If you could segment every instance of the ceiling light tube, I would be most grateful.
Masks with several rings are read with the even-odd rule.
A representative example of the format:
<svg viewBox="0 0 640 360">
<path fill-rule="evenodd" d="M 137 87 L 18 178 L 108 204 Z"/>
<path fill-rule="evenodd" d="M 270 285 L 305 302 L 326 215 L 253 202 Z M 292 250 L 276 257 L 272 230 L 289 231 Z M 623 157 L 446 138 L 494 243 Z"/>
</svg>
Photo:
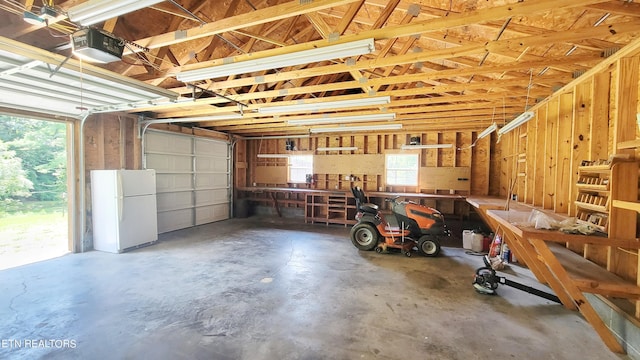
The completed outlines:
<svg viewBox="0 0 640 360">
<path fill-rule="evenodd" d="M 443 149 L 452 148 L 454 144 L 432 144 L 414 145 L 410 145 L 406 144 L 401 146 L 401 149 L 405 150 L 418 149 Z"/>
<path fill-rule="evenodd" d="M 91 0 L 69 8 L 67 14 L 70 20 L 83 26 L 88 26 L 131 12 L 162 2 L 164 0 Z"/>
<path fill-rule="evenodd" d="M 390 102 L 390 96 L 385 96 L 381 97 L 377 97 L 343 100 L 322 102 L 310 103 L 305 103 L 303 99 L 298 104 L 275 106 L 259 108 L 258 112 L 262 114 L 268 114 L 292 112 L 315 112 L 321 110 L 347 108 L 361 106 L 371 106 L 389 104 Z"/>
<path fill-rule="evenodd" d="M 483 139 L 498 129 L 497 125 L 495 122 L 487 128 L 478 135 L 477 140 Z"/>
<path fill-rule="evenodd" d="M 393 120 L 397 117 L 395 113 L 381 113 L 383 114 L 360 115 L 349 116 L 335 117 L 328 117 L 308 119 L 294 119 L 286 121 L 288 125 L 307 125 L 320 124 L 343 123 L 349 123 L 369 121 L 389 120 Z"/>
<path fill-rule="evenodd" d="M 498 135 L 500 136 L 507 133 L 511 131 L 517 127 L 525 123 L 531 119 L 534 115 L 534 113 L 530 111 L 528 111 L 521 114 L 503 127 L 498 130 Z"/>
<path fill-rule="evenodd" d="M 173 118 L 167 118 L 151 119 L 148 121 L 155 123 L 171 123 L 190 122 L 209 121 L 238 119 L 242 118 L 242 114 L 230 114 L 226 115 L 218 115 L 195 117 Z"/>
<path fill-rule="evenodd" d="M 260 158 L 287 158 L 291 155 L 287 154 L 257 154 L 257 157 Z"/>
<path fill-rule="evenodd" d="M 45 19 L 29 11 L 24 11 L 23 16 L 23 20 L 28 23 L 32 25 L 40 25 L 44 23 Z"/>
<path fill-rule="evenodd" d="M 320 133 L 343 132 L 368 131 L 394 130 L 402 129 L 402 124 L 386 124 L 382 125 L 360 126 L 343 126 L 337 127 L 315 128 L 311 128 L 310 131 L 312 133 Z"/>
<path fill-rule="evenodd" d="M 251 60 L 236 62 L 215 66 L 181 72 L 176 75 L 177 80 L 184 82 L 191 82 L 200 80 L 209 79 L 279 68 L 317 62 L 366 54 L 373 52 L 375 50 L 374 39 L 367 39 L 317 48 L 286 54 Z"/>
<path fill-rule="evenodd" d="M 354 151 L 358 150 L 358 147 L 319 147 L 315 150 L 320 151 Z"/>
</svg>

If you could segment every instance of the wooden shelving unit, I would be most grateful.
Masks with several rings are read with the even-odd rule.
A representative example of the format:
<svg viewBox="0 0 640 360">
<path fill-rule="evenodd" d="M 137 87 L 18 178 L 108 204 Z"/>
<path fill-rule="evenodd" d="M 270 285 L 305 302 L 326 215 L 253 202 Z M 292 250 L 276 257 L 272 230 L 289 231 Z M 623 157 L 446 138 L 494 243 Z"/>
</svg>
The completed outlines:
<svg viewBox="0 0 640 360">
<path fill-rule="evenodd" d="M 377 190 L 378 179 L 376 175 L 352 174 L 315 174 L 316 187 L 317 189 L 351 191 L 349 190 L 356 185 L 361 187 L 366 191 Z"/>
<path fill-rule="evenodd" d="M 305 223 L 341 224 L 345 226 L 355 224 L 355 215 L 356 211 L 355 200 L 348 193 L 342 192 L 319 194 L 310 193 L 306 195 L 305 214 Z"/>
<path fill-rule="evenodd" d="M 578 191 L 575 202 L 576 210 L 576 216 L 578 221 L 587 223 L 593 226 L 600 231 L 605 233 L 609 233 L 609 228 L 612 221 L 612 203 L 621 200 L 630 200 L 634 195 L 627 190 L 636 186 L 630 187 L 628 183 L 631 179 L 627 176 L 633 172 L 637 173 L 638 166 L 636 162 L 628 161 L 615 161 L 611 164 L 607 164 L 583 166 L 578 167 L 578 180 L 576 184 Z"/>
<path fill-rule="evenodd" d="M 611 170 L 610 166 L 608 165 L 581 166 L 577 169 L 579 174 L 577 184 L 578 191 L 575 203 L 577 209 L 576 214 L 578 221 L 590 224 L 600 231 L 605 233 L 608 232 L 609 206 L 609 200 L 610 196 L 609 185 Z"/>
</svg>

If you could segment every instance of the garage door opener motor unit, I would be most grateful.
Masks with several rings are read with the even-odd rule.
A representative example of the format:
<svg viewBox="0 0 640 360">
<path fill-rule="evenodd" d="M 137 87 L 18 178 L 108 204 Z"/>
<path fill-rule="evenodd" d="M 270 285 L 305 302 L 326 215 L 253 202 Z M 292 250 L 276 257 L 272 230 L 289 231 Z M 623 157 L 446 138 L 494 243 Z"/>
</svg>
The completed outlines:
<svg viewBox="0 0 640 360">
<path fill-rule="evenodd" d="M 122 57 L 124 46 L 124 41 L 115 37 L 111 34 L 92 28 L 87 28 L 75 32 L 72 36 L 72 43 L 73 53 L 82 58 L 88 61 L 107 63 L 120 60 Z"/>
</svg>

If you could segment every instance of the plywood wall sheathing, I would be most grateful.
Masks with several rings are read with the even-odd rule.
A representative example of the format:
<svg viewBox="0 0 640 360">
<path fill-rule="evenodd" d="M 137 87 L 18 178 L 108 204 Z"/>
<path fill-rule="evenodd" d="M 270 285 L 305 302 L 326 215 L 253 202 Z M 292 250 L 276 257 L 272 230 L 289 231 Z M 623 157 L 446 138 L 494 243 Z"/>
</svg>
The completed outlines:
<svg viewBox="0 0 640 360">
<path fill-rule="evenodd" d="M 547 114 L 545 134 L 546 134 L 544 155 L 545 161 L 545 190 L 543 204 L 543 208 L 548 209 L 554 209 L 555 205 L 556 189 L 556 178 L 558 162 L 557 155 L 558 129 L 559 110 L 560 98 L 555 98 L 547 103 Z"/>
<path fill-rule="evenodd" d="M 545 187 L 545 182 L 546 170 L 545 166 L 546 162 L 546 158 L 543 152 L 546 147 L 546 133 L 547 107 L 543 105 L 536 113 L 536 118 L 531 120 L 535 122 L 536 133 L 535 148 L 535 152 L 533 157 L 528 158 L 530 162 L 534 163 L 535 180 L 533 194 L 534 192 L 533 201 L 533 205 L 536 206 L 543 207 L 546 192 Z"/>
<path fill-rule="evenodd" d="M 560 96 L 559 109 L 559 119 L 557 125 L 558 129 L 557 142 L 557 167 L 554 211 L 563 214 L 568 214 L 569 204 L 574 202 L 570 197 L 571 193 L 570 190 L 573 186 L 574 179 L 572 175 L 571 162 L 572 125 L 574 121 L 574 116 L 573 112 L 574 106 L 574 93 L 565 93 Z"/>
</svg>

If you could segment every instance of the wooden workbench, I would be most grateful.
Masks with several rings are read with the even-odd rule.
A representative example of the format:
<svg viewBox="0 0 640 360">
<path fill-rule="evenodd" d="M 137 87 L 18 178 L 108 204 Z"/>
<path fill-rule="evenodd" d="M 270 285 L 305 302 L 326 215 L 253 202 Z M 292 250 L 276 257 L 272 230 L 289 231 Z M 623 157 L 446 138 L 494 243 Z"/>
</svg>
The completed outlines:
<svg viewBox="0 0 640 360">
<path fill-rule="evenodd" d="M 535 229 L 527 223 L 533 207 L 511 202 L 509 206 L 509 210 L 505 210 L 505 199 L 475 197 L 467 199 L 496 234 L 501 234 L 511 250 L 517 258 L 523 260 L 540 282 L 551 287 L 566 308 L 579 311 L 592 326 L 609 348 L 613 351 L 620 353 L 624 352 L 620 344 L 596 312 L 583 293 L 591 293 L 620 298 L 640 299 L 640 287 L 623 279 L 601 267 L 568 250 L 563 244 L 591 244 L 613 246 L 636 250 L 640 248 L 640 243 L 635 239 L 630 240 L 614 239 L 604 237 L 566 234 L 559 231 Z M 558 220 L 564 219 L 560 215 L 546 211 L 544 212 Z"/>
<path fill-rule="evenodd" d="M 267 198 L 260 198 L 256 196 L 244 196 L 246 199 L 271 203 L 280 217 L 281 216 L 280 205 L 292 205 L 305 208 L 305 221 L 312 223 L 316 222 L 349 225 L 355 224 L 355 202 L 351 191 L 315 189 L 299 187 L 269 187 L 254 186 L 250 187 L 237 187 L 238 191 L 254 194 L 266 194 Z M 457 201 L 466 202 L 465 196 L 454 194 L 407 193 L 382 192 L 367 192 L 366 196 L 371 199 L 380 199 L 370 201 L 383 206 L 383 199 L 398 196 L 402 199 L 420 200 L 421 199 Z M 304 196 L 304 200 L 300 199 L 297 195 Z"/>
</svg>

